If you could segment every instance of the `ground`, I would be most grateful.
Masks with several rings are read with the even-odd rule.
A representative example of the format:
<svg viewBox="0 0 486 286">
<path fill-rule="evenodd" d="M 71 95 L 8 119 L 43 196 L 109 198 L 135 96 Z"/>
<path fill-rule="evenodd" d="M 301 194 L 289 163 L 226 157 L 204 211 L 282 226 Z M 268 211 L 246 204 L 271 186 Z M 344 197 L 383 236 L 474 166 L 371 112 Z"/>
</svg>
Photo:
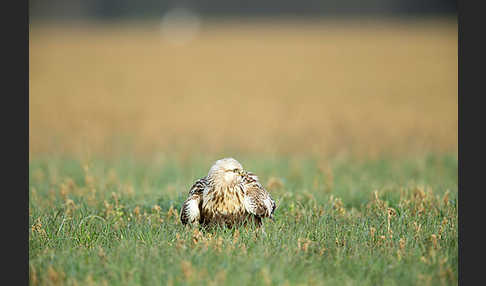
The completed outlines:
<svg viewBox="0 0 486 286">
<path fill-rule="evenodd" d="M 457 73 L 457 23 L 450 18 L 425 21 L 316 22 L 212 23 L 202 27 L 194 40 L 179 46 L 164 39 L 157 23 L 76 26 L 33 23 L 30 31 L 29 166 L 29 281 L 31 285 L 202 285 L 456 285 L 458 276 Z M 250 229 L 220 229 L 209 233 L 185 227 L 179 222 L 179 208 L 193 182 L 206 174 L 215 160 L 230 156 L 238 159 L 246 169 L 256 173 L 277 203 L 274 221 L 264 222 L 265 235 Z"/>
</svg>

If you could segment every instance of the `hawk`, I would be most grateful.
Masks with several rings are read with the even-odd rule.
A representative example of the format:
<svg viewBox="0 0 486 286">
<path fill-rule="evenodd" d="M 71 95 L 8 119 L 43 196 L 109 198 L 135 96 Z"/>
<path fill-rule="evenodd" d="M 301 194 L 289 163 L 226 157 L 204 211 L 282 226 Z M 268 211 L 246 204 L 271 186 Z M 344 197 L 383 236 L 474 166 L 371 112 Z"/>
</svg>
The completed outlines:
<svg viewBox="0 0 486 286">
<path fill-rule="evenodd" d="M 245 224 L 249 222 L 253 222 L 260 227 L 262 223 L 262 219 L 267 217 L 272 219 L 276 206 L 275 202 L 260 183 L 256 175 L 243 169 L 242 165 L 236 160 L 232 158 L 226 158 L 216 161 L 209 171 L 208 175 L 196 181 L 190 189 L 189 196 L 183 203 L 180 216 L 182 224 L 197 224 L 204 226 L 220 225 L 229 227 L 240 224 Z"/>
</svg>

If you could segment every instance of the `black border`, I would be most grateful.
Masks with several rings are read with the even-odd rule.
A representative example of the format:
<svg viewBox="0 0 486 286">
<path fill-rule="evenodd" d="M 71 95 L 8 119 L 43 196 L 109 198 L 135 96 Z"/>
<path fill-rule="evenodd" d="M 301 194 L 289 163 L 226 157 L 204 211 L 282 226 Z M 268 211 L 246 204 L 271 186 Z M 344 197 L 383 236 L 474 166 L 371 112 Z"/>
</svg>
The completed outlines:
<svg viewBox="0 0 486 286">
<path fill-rule="evenodd" d="M 484 271 L 482 250 L 485 238 L 482 233 L 484 225 L 482 210 L 484 210 L 484 200 L 480 197 L 484 191 L 484 181 L 480 180 L 484 177 L 483 156 L 478 152 L 483 152 L 485 142 L 483 138 L 484 130 L 484 122 L 480 119 L 484 113 L 484 106 L 478 98 L 484 97 L 484 88 L 481 84 L 485 82 L 484 75 L 484 57 L 486 46 L 484 42 L 484 23 L 480 20 L 484 17 L 484 10 L 478 4 L 483 2 L 467 1 L 467 14 L 463 1 L 458 1 L 458 112 L 458 222 L 458 250 L 459 254 L 458 269 L 458 279 L 459 285 L 475 285 L 482 280 Z M 468 133 L 474 135 L 467 138 Z M 470 32 L 476 28 L 478 31 Z"/>
<path fill-rule="evenodd" d="M 3 13 L 2 22 L 3 34 L 1 48 L 2 46 L 2 88 L 3 110 L 0 122 L 2 123 L 2 148 L 3 154 L 1 162 L 3 166 L 2 201 L 2 233 L 3 258 L 7 265 L 3 270 L 2 284 L 29 285 L 29 217 L 28 213 L 29 161 L 29 22 L 29 1 L 10 1 L 4 3 L 2 9 Z M 12 280 L 15 283 L 7 283 Z"/>
</svg>

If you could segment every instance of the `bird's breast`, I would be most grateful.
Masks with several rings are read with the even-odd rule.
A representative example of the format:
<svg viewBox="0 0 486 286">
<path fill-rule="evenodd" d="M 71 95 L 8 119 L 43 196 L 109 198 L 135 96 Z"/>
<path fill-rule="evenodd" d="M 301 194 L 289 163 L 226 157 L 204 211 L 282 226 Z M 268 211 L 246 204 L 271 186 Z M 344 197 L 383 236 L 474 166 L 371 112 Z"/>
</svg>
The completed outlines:
<svg viewBox="0 0 486 286">
<path fill-rule="evenodd" d="M 243 195 L 240 190 L 236 188 L 229 188 L 225 190 L 218 190 L 207 194 L 206 198 L 204 198 L 203 205 L 202 207 L 204 212 L 210 213 L 216 215 L 231 215 L 240 214 L 245 211 L 243 203 Z"/>
</svg>

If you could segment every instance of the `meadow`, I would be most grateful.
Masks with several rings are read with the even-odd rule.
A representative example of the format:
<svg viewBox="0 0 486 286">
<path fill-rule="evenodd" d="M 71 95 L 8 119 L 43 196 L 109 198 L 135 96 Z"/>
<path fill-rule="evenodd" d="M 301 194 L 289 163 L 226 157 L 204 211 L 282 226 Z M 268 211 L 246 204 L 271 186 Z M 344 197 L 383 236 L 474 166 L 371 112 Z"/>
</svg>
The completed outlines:
<svg viewBox="0 0 486 286">
<path fill-rule="evenodd" d="M 29 285 L 422 285 L 457 285 L 458 251 L 457 64 L 457 23 L 450 19 L 408 21 L 267 21 L 255 22 L 233 21 L 204 23 L 191 41 L 183 44 L 170 42 L 160 31 L 160 23 L 140 23 L 59 25 L 33 22 L 30 32 L 29 71 Z M 179 208 L 194 180 L 206 175 L 212 162 L 223 157 L 233 157 L 258 175 L 277 203 L 275 220 L 264 223 L 265 234 L 256 234 L 252 228 L 220 229 L 208 233 L 180 225 Z"/>
</svg>

